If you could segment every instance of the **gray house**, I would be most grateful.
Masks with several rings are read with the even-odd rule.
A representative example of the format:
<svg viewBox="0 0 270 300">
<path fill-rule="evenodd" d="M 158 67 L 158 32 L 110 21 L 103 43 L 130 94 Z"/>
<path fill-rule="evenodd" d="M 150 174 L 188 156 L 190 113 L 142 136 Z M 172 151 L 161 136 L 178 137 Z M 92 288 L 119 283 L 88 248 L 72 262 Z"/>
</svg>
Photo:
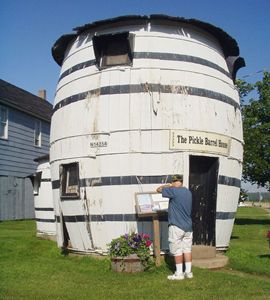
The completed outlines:
<svg viewBox="0 0 270 300">
<path fill-rule="evenodd" d="M 0 220 L 8 220 L 34 218 L 34 211 L 33 190 L 31 182 L 28 176 L 36 171 L 37 163 L 34 159 L 49 152 L 50 123 L 52 112 L 52 104 L 45 100 L 11 84 L 3 80 L 0 80 Z"/>
</svg>

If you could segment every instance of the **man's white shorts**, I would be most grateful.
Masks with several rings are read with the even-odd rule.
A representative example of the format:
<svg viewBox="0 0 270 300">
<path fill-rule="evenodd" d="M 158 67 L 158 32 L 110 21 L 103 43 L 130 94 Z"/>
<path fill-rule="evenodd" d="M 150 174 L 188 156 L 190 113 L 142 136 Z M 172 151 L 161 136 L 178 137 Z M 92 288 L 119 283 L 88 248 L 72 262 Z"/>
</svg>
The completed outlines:
<svg viewBox="0 0 270 300">
<path fill-rule="evenodd" d="M 179 228 L 179 227 L 172 225 L 170 225 L 169 228 L 168 238 L 170 251 L 173 256 L 179 256 L 183 254 L 184 253 L 190 253 L 191 251 L 192 244 L 193 234 L 192 232 L 186 232 Z"/>
</svg>

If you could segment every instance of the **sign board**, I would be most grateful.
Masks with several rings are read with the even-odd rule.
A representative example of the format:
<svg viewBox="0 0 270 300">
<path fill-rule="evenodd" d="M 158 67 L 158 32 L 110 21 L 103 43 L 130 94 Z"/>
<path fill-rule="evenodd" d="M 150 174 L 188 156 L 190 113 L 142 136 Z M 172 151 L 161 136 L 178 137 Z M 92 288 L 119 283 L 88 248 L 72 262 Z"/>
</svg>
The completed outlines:
<svg viewBox="0 0 270 300">
<path fill-rule="evenodd" d="M 167 198 L 163 198 L 161 194 L 160 193 L 152 192 L 144 192 L 140 193 L 135 193 L 136 209 L 138 214 L 145 214 L 154 213 L 158 211 L 165 211 L 168 209 L 169 199 Z"/>
<path fill-rule="evenodd" d="M 231 138 L 227 136 L 208 132 L 201 131 L 183 130 L 170 130 L 170 149 L 175 149 L 191 151 L 196 151 L 201 152 L 218 154 L 228 156 L 230 150 Z"/>
</svg>

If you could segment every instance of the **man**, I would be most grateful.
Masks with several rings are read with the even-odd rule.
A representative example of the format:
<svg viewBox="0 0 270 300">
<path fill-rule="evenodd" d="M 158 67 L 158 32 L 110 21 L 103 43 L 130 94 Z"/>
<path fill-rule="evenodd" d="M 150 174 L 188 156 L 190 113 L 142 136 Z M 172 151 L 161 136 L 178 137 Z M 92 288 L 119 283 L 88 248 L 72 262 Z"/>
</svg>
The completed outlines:
<svg viewBox="0 0 270 300">
<path fill-rule="evenodd" d="M 168 235 L 169 247 L 171 253 L 174 257 L 176 266 L 176 272 L 172 275 L 167 276 L 169 280 L 181 280 L 185 278 L 193 278 L 193 273 L 191 272 L 192 258 L 191 250 L 193 234 L 192 229 L 192 220 L 191 216 L 192 208 L 192 194 L 187 188 L 183 187 L 183 179 L 181 175 L 173 175 L 171 184 L 164 185 L 157 188 L 157 192 L 162 194 L 163 197 L 169 198 L 168 217 L 169 231 Z M 183 263 L 185 263 L 185 273 L 183 273 Z"/>
</svg>

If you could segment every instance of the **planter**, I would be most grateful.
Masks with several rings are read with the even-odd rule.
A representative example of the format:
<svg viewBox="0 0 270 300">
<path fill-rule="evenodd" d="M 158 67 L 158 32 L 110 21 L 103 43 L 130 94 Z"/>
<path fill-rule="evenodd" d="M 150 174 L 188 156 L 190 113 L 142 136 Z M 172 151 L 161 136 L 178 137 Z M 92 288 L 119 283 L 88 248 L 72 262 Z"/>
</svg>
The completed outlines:
<svg viewBox="0 0 270 300">
<path fill-rule="evenodd" d="M 111 258 L 111 269 L 117 272 L 131 273 L 135 273 L 144 271 L 144 267 L 141 261 L 137 255 L 135 253 L 134 255 L 130 255 L 126 257 L 117 257 Z"/>
</svg>

